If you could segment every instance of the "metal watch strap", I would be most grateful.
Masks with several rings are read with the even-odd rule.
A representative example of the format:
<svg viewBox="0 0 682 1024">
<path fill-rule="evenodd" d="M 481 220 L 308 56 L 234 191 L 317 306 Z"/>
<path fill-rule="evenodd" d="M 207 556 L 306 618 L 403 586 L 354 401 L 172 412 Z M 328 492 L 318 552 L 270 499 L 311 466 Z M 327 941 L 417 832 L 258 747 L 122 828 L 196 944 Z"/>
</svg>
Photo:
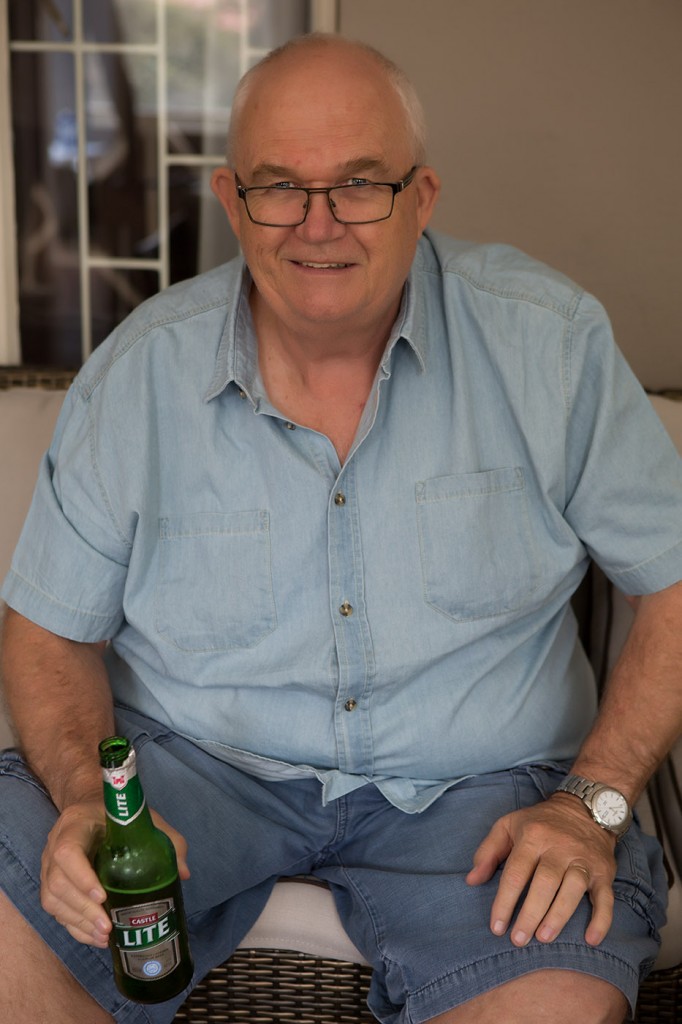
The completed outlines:
<svg viewBox="0 0 682 1024">
<path fill-rule="evenodd" d="M 566 792 L 576 796 L 583 800 L 590 797 L 602 784 L 597 782 L 591 781 L 583 777 L 575 775 L 568 775 L 560 785 L 557 790 L 559 792 Z"/>
</svg>

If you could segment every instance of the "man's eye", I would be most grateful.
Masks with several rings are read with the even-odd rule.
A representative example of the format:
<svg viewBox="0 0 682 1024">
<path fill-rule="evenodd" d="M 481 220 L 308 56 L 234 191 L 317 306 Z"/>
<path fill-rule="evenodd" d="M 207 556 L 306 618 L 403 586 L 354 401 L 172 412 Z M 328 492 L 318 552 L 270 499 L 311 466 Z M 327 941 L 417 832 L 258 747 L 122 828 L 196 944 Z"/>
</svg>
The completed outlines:
<svg viewBox="0 0 682 1024">
<path fill-rule="evenodd" d="M 360 186 L 369 184 L 369 180 L 364 178 L 350 178 L 349 184 L 356 186 Z"/>
<path fill-rule="evenodd" d="M 280 182 L 274 183 L 271 187 L 279 189 L 287 189 L 295 187 L 292 182 L 288 181 L 284 181 Z"/>
</svg>

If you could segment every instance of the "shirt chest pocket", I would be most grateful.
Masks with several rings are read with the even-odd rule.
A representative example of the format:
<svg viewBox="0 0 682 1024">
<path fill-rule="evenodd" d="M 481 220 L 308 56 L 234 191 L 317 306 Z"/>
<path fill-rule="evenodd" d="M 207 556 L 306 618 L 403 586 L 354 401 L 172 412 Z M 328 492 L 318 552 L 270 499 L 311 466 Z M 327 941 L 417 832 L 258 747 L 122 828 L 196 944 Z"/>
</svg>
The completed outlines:
<svg viewBox="0 0 682 1024">
<path fill-rule="evenodd" d="M 417 516 L 424 594 L 427 604 L 457 621 L 464 621 L 506 614 L 525 606 L 540 582 L 537 554 L 530 525 L 523 472 L 521 468 L 510 467 L 471 473 L 455 474 L 419 482 L 416 487 Z"/>
<path fill-rule="evenodd" d="M 220 651 L 254 646 L 277 627 L 271 575 L 269 514 L 264 509 L 229 513 L 198 513 L 166 516 L 159 519 L 159 564 L 155 598 L 155 627 L 165 641 L 182 650 L 193 652 Z"/>
</svg>

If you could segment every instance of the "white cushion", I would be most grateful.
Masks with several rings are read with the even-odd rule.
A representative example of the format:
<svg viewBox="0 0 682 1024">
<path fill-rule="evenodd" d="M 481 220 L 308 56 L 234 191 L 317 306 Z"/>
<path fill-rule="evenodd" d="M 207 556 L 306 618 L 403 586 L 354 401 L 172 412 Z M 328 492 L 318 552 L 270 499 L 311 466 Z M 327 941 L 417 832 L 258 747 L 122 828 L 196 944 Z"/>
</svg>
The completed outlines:
<svg viewBox="0 0 682 1024">
<path fill-rule="evenodd" d="M 287 878 L 277 883 L 263 912 L 242 942 L 240 948 L 295 950 L 313 956 L 363 964 L 368 963 L 344 931 L 330 890 L 326 886 Z"/>
<path fill-rule="evenodd" d="M 10 566 L 13 550 L 17 543 L 23 522 L 28 510 L 41 457 L 48 447 L 55 423 L 64 398 L 64 392 L 33 388 L 18 387 L 0 391 L 0 492 L 2 496 L 0 507 L 0 581 L 4 578 Z M 0 749 L 11 744 L 13 738 L 0 704 Z"/>
<path fill-rule="evenodd" d="M 20 387 L 0 391 L 0 476 L 2 496 L 0 539 L 0 579 L 3 579 L 10 566 L 12 554 L 31 500 L 40 460 L 49 445 L 56 420 L 64 398 L 64 392 Z"/>
</svg>

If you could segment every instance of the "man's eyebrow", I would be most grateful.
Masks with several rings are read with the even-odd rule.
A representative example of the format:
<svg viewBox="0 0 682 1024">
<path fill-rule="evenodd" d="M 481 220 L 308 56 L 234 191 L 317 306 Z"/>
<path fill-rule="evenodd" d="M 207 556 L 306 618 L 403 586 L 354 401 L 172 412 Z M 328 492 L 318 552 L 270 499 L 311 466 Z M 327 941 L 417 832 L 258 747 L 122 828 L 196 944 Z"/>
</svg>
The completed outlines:
<svg viewBox="0 0 682 1024">
<path fill-rule="evenodd" d="M 365 172 L 370 173 L 375 172 L 385 176 L 388 172 L 386 162 L 380 158 L 366 156 L 347 161 L 340 169 L 340 177 L 352 176 L 361 172 Z"/>
<path fill-rule="evenodd" d="M 295 176 L 289 168 L 275 164 L 263 163 L 256 166 L 251 173 L 252 178 L 260 177 L 277 178 L 284 180 L 289 180 Z"/>
<path fill-rule="evenodd" d="M 362 172 L 367 175 L 375 172 L 385 176 L 387 172 L 386 164 L 381 158 L 371 157 L 358 157 L 350 160 L 339 166 L 334 178 L 339 181 Z M 299 173 L 287 166 L 263 162 L 254 168 L 251 175 L 252 180 L 265 178 L 286 180 L 286 181 L 299 179 Z"/>
</svg>

